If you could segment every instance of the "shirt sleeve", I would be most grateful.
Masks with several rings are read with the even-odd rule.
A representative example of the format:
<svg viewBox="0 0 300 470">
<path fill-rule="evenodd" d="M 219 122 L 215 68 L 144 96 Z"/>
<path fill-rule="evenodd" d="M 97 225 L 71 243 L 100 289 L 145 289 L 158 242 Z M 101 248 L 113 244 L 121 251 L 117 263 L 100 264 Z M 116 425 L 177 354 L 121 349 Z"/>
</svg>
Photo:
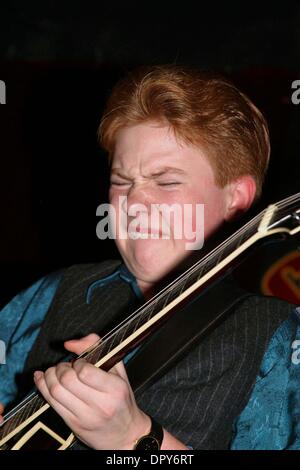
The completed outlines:
<svg viewBox="0 0 300 470">
<path fill-rule="evenodd" d="M 280 326 L 271 339 L 261 365 L 260 372 L 256 379 L 255 385 L 248 403 L 236 421 L 231 446 L 231 450 L 300 450 L 300 311 L 298 307 L 295 312 L 284 322 Z"/>
<path fill-rule="evenodd" d="M 5 405 L 9 404 L 15 398 L 17 393 L 16 378 L 17 374 L 21 373 L 24 367 L 27 355 L 33 344 L 37 336 L 44 318 L 55 294 L 60 281 L 62 277 L 63 271 L 57 271 L 40 279 L 32 285 L 14 297 L 0 312 L 0 402 Z"/>
</svg>

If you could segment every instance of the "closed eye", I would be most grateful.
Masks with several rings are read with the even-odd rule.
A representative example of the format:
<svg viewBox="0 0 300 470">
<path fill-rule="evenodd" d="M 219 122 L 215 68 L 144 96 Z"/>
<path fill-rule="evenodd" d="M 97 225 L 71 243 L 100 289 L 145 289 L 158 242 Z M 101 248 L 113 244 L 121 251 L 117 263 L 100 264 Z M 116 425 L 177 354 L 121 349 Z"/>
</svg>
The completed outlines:
<svg viewBox="0 0 300 470">
<path fill-rule="evenodd" d="M 129 182 L 120 182 L 112 181 L 111 180 L 110 185 L 121 186 L 132 184 Z"/>
<path fill-rule="evenodd" d="M 178 185 L 182 183 L 178 182 L 166 182 L 164 183 L 158 183 L 159 186 L 165 186 Z"/>
</svg>

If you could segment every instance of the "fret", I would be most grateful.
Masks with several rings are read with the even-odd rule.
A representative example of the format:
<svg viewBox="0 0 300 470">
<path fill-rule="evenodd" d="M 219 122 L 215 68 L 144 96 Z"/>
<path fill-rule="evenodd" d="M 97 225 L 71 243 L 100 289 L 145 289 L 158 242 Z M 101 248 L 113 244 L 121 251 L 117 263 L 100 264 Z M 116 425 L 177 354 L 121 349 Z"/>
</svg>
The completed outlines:
<svg viewBox="0 0 300 470">
<path fill-rule="evenodd" d="M 205 266 L 203 263 L 202 265 L 198 271 L 197 272 L 197 276 L 196 281 L 199 281 L 204 275 Z"/>
<path fill-rule="evenodd" d="M 187 284 L 188 286 L 188 281 L 191 279 L 192 275 L 185 277 L 179 284 L 177 288 L 176 286 L 172 292 L 172 300 L 173 300 L 178 296 L 180 296 L 186 289 Z"/>
<path fill-rule="evenodd" d="M 140 327 L 146 323 L 148 318 L 152 318 L 153 315 L 154 317 L 154 305 L 153 308 L 149 311 L 151 312 L 142 312 L 135 321 L 134 321 L 132 330 L 130 332 L 131 334 L 135 332 Z"/>
<path fill-rule="evenodd" d="M 114 348 L 120 344 L 127 338 L 131 335 L 134 330 L 136 323 L 132 321 L 128 321 L 130 322 L 125 323 L 125 325 L 115 332 L 113 336 L 107 340 L 108 349 L 107 350 L 106 354 L 110 353 Z"/>
<path fill-rule="evenodd" d="M 0 439 L 5 438 L 12 430 L 16 428 L 24 422 L 30 414 L 32 415 L 37 409 L 41 408 L 41 406 L 45 404 L 45 400 L 39 395 L 35 395 L 33 399 L 32 399 L 26 404 L 24 404 L 24 408 L 22 408 L 14 414 L 12 414 L 11 418 L 0 427 Z M 34 410 L 33 405 L 35 405 L 35 409 Z M 13 410 L 10 412 L 13 413 Z"/>
<path fill-rule="evenodd" d="M 238 238 L 238 239 L 235 245 L 235 249 L 239 248 L 242 244 L 242 243 L 245 239 L 245 237 L 247 233 L 245 232 L 243 232 Z"/>
<path fill-rule="evenodd" d="M 137 321 L 137 326 L 140 326 L 146 323 L 158 313 L 164 306 L 165 295 L 163 295 L 159 298 L 157 298 L 152 301 L 149 309 L 149 305 L 144 311 L 141 312 L 141 316 Z M 133 330 L 136 331 L 137 327 Z"/>
<path fill-rule="evenodd" d="M 225 248 L 224 250 L 220 250 L 220 251 L 215 257 L 213 261 L 213 263 L 214 267 L 218 265 L 221 261 L 223 261 L 224 258 L 225 260 L 226 254 Z"/>
<path fill-rule="evenodd" d="M 100 343 L 100 345 L 95 347 L 92 351 L 90 351 L 84 355 L 83 356 L 84 359 L 88 362 L 92 364 L 96 363 L 104 354 L 105 356 L 105 347 L 106 343 Z"/>
<path fill-rule="evenodd" d="M 169 303 L 169 299 L 172 291 L 171 288 L 164 297 L 164 301 L 162 307 L 163 308 Z"/>
</svg>

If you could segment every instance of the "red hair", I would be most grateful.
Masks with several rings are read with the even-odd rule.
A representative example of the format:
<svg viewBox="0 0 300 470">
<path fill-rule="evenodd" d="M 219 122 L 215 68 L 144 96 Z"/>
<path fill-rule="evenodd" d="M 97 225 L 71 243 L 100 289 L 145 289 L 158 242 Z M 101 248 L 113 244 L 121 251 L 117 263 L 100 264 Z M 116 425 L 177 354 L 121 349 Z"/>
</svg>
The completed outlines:
<svg viewBox="0 0 300 470">
<path fill-rule="evenodd" d="M 263 115 L 247 96 L 240 91 L 229 81 L 221 77 L 179 66 L 166 65 L 138 68 L 116 84 L 108 101 L 98 132 L 101 143 L 112 159 L 117 131 L 121 128 L 155 120 L 165 122 L 170 125 L 179 139 L 199 147 L 205 151 L 214 171 L 216 183 L 222 187 L 243 175 L 250 175 L 254 178 L 257 188 L 256 198 L 260 195 L 263 181 L 268 165 L 270 150 L 268 126 Z"/>
</svg>

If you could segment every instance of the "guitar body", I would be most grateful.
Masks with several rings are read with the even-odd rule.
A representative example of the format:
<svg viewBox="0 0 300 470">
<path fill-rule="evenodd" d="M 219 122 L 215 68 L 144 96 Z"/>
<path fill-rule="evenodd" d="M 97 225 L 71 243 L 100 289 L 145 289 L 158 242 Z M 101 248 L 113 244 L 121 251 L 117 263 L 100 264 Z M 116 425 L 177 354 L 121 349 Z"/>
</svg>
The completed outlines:
<svg viewBox="0 0 300 470">
<path fill-rule="evenodd" d="M 6 443 L 4 438 L 1 444 L 0 450 L 66 450 L 74 440 L 74 435 L 55 411 L 47 405 L 47 409 L 42 412 L 41 409 L 36 413 L 23 422 L 21 426 L 9 434 L 9 439 Z"/>
</svg>

